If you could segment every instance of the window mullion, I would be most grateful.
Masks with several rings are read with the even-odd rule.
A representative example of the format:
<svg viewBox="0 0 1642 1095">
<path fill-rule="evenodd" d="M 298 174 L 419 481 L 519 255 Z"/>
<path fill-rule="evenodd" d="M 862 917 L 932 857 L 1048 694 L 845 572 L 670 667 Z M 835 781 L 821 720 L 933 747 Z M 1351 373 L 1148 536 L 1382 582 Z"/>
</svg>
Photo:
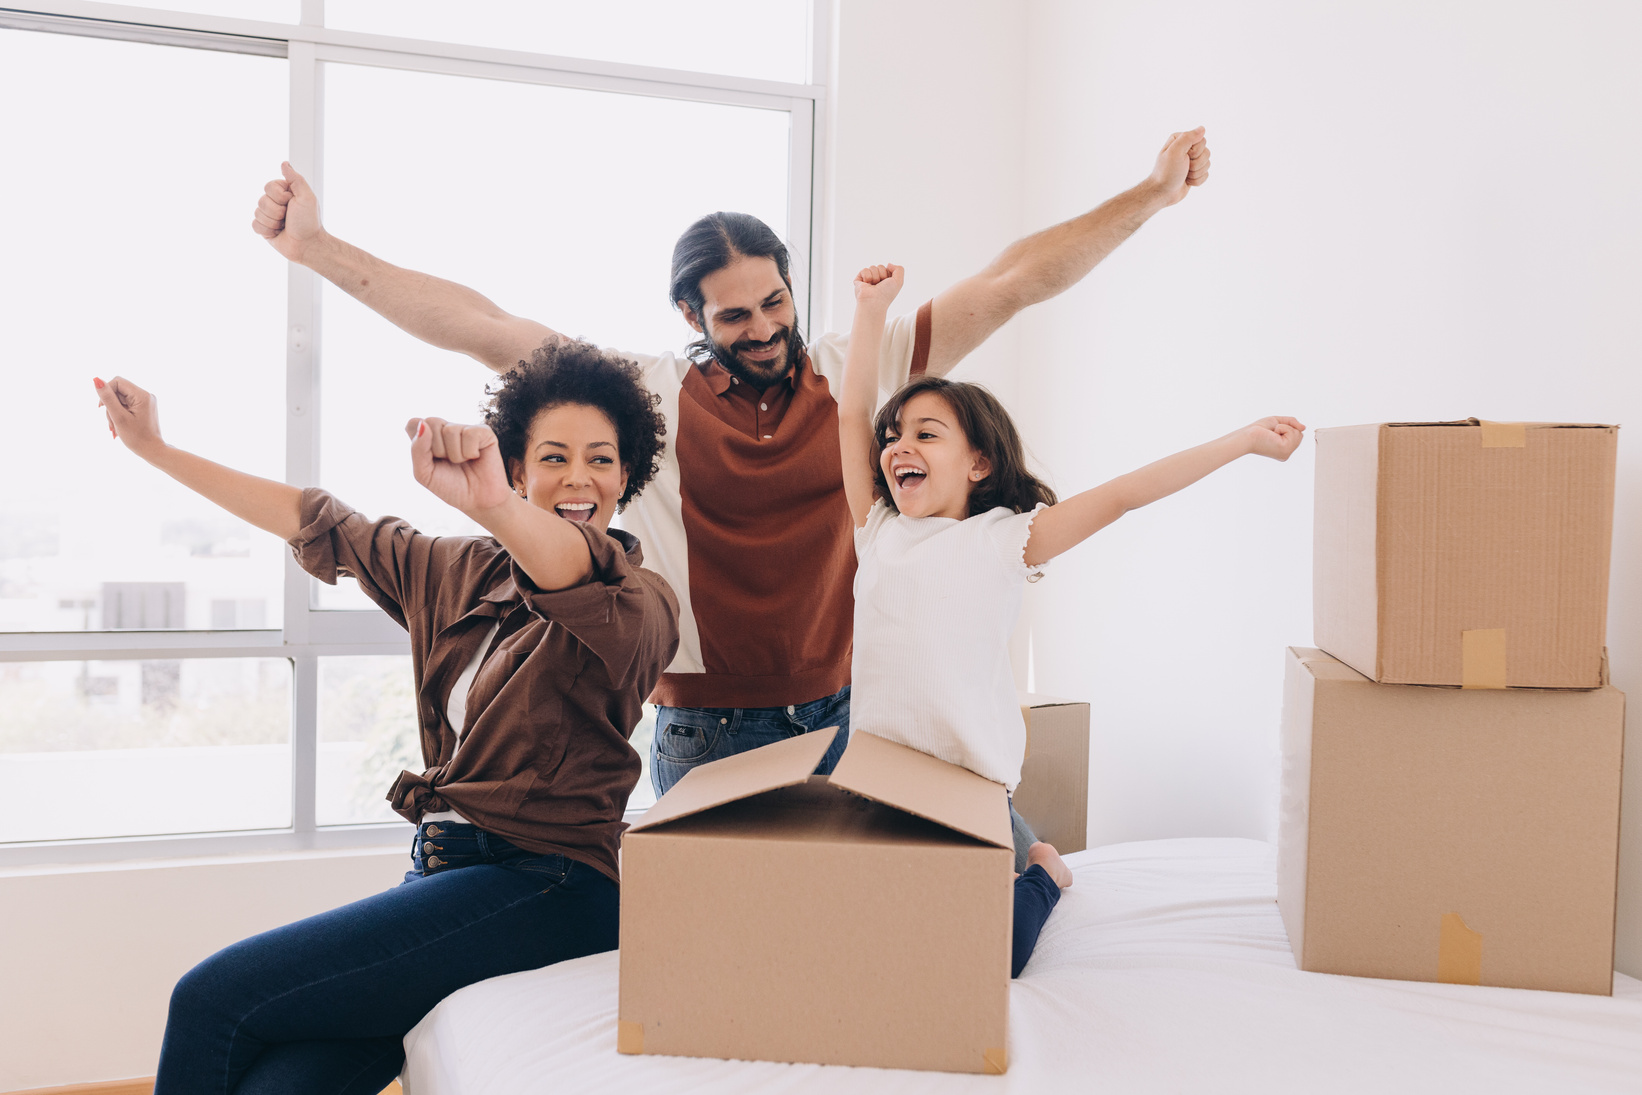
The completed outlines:
<svg viewBox="0 0 1642 1095">
<path fill-rule="evenodd" d="M 797 284 L 794 289 L 795 303 L 803 311 L 800 320 L 801 328 L 813 337 L 816 331 L 816 292 L 814 252 L 814 217 L 815 103 L 810 100 L 795 99 L 791 101 L 789 139 L 789 207 L 787 235 L 791 257 L 791 273 Z"/>
<path fill-rule="evenodd" d="M 316 829 L 317 793 L 317 750 L 318 658 L 312 655 L 301 655 L 293 658 L 293 678 L 291 736 L 292 788 L 292 826 L 296 833 L 311 833 Z"/>
<path fill-rule="evenodd" d="M 286 482 L 302 487 L 316 482 L 319 462 L 321 282 L 316 274 L 294 261 L 288 268 Z M 311 833 L 316 829 L 318 661 L 310 652 L 294 656 L 291 724 L 292 826 L 297 833 Z M 289 161 L 319 193 L 322 187 L 322 69 L 312 43 L 292 42 L 289 55 L 290 75 Z M 312 579 L 287 555 L 284 584 L 284 630 L 287 644 L 307 644 L 312 636 Z"/>
<path fill-rule="evenodd" d="M 297 263 L 289 263 L 288 274 L 286 482 L 301 487 L 315 483 L 319 464 L 321 283 L 317 274 Z M 292 42 L 290 60 L 289 160 L 318 193 L 321 187 L 322 120 L 322 70 L 311 43 Z M 284 586 L 284 625 L 287 643 L 304 644 L 310 641 L 311 579 L 292 559 L 287 559 Z"/>
</svg>

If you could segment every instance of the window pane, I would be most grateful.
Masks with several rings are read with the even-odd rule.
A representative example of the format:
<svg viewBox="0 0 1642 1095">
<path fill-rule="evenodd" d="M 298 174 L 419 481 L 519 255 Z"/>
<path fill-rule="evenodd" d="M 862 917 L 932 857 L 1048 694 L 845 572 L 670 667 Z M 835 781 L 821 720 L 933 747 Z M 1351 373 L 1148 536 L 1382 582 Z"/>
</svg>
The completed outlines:
<svg viewBox="0 0 1642 1095">
<path fill-rule="evenodd" d="M 320 825 L 355 824 L 399 820 L 384 796 L 402 770 L 424 771 L 415 711 L 416 697 L 409 656 L 385 656 L 324 657 L 319 660 L 318 759 L 317 820 Z M 650 775 L 650 743 L 655 723 L 655 707 L 647 702 L 630 741 L 642 759 L 642 773 L 628 803 L 628 809 L 646 809 L 656 801 Z"/>
<path fill-rule="evenodd" d="M 284 60 L 0 29 L 0 143 L 6 148 L 5 206 L 28 215 L 0 216 L 0 380 L 9 406 L 28 410 L 9 417 L 10 445 L 29 471 L 0 477 L 0 631 L 280 626 L 283 546 L 162 476 L 111 439 L 93 393 L 92 376 L 124 375 L 158 395 L 167 440 L 243 470 L 283 478 L 285 266 L 248 228 L 253 202 L 286 144 L 287 66 Z"/>
<path fill-rule="evenodd" d="M 401 770 L 424 771 L 416 715 L 416 695 L 409 656 L 322 657 L 319 662 L 317 823 L 324 826 L 398 820 L 384 797 Z"/>
<path fill-rule="evenodd" d="M 443 0 L 326 0 L 325 19 L 328 27 L 574 57 L 799 83 L 806 81 L 809 5 L 807 0 L 626 0 L 620 3 L 587 3 L 583 0 L 489 0 L 453 5 Z"/>
<path fill-rule="evenodd" d="M 291 822 L 290 731 L 291 664 L 283 659 L 197 659 L 193 660 L 0 663 L 0 787 L 6 788 L 7 806 L 0 814 L 0 842 L 164 834 L 285 827 Z"/>
<path fill-rule="evenodd" d="M 710 210 L 733 209 L 759 216 L 781 233 L 788 229 L 788 113 L 333 64 L 326 67 L 324 216 L 329 229 L 385 259 L 474 287 L 510 311 L 612 348 L 651 353 L 681 349 L 694 336 L 666 299 L 672 245 L 686 226 Z M 393 513 L 434 534 L 478 531 L 412 480 L 403 423 L 416 415 L 475 421 L 492 373 L 468 358 L 435 349 L 399 331 L 327 282 L 324 303 L 320 482 L 352 504 L 372 514 Z M 719 170 L 699 153 L 704 134 L 723 134 L 736 148 L 735 170 Z M 318 604 L 331 609 L 366 604 L 350 581 L 336 587 L 319 586 Z"/>
</svg>

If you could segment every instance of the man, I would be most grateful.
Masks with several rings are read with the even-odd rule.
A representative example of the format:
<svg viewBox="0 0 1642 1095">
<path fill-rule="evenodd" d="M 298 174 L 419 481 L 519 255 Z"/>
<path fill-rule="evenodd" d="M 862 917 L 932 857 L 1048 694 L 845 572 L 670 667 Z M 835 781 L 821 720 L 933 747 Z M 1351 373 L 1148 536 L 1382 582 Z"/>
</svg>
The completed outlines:
<svg viewBox="0 0 1642 1095">
<path fill-rule="evenodd" d="M 803 732 L 836 725 L 841 730 L 818 771 L 830 772 L 847 741 L 854 549 L 842 478 L 834 389 L 841 379 L 847 336 L 827 333 L 807 348 L 797 327 L 786 248 L 765 224 L 745 214 L 717 213 L 692 224 L 675 246 L 669 295 L 700 339 L 685 354 L 634 355 L 669 421 L 662 470 L 625 519 L 645 545 L 647 562 L 667 579 L 680 599 L 680 651 L 650 698 L 659 706 L 652 748 L 652 776 L 658 796 L 693 766 Z M 1209 152 L 1203 128 L 1171 135 L 1147 179 L 1085 214 L 1015 242 L 982 270 L 888 324 L 879 355 L 879 387 L 891 391 L 916 372 L 945 373 L 1018 311 L 1069 289 L 1150 217 L 1208 179 Z M 559 333 L 539 322 L 508 314 L 472 289 L 391 265 L 330 235 L 321 225 L 316 196 L 288 163 L 259 200 L 252 227 L 286 258 L 307 266 L 414 336 L 506 372 Z"/>
</svg>

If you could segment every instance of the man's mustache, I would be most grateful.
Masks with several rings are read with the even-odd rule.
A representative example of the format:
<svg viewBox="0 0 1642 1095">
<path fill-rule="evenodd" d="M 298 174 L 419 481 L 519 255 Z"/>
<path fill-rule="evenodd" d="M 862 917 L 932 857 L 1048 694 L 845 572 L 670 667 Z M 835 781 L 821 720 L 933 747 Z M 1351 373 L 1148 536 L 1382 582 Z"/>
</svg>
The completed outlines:
<svg viewBox="0 0 1642 1095">
<path fill-rule="evenodd" d="M 772 336 L 769 340 L 763 341 L 742 340 L 732 344 L 731 349 L 735 351 L 766 349 L 773 345 L 787 341 L 790 334 L 790 328 L 783 328 Z"/>
</svg>

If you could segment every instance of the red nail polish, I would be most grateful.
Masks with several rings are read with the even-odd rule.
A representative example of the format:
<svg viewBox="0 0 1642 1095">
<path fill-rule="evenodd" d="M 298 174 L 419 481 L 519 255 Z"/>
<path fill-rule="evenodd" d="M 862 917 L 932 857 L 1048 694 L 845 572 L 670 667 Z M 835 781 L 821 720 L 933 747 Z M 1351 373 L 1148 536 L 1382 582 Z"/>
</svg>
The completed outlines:
<svg viewBox="0 0 1642 1095">
<path fill-rule="evenodd" d="M 101 378 L 95 377 L 93 379 L 95 388 L 100 389 L 106 386 Z"/>
</svg>

